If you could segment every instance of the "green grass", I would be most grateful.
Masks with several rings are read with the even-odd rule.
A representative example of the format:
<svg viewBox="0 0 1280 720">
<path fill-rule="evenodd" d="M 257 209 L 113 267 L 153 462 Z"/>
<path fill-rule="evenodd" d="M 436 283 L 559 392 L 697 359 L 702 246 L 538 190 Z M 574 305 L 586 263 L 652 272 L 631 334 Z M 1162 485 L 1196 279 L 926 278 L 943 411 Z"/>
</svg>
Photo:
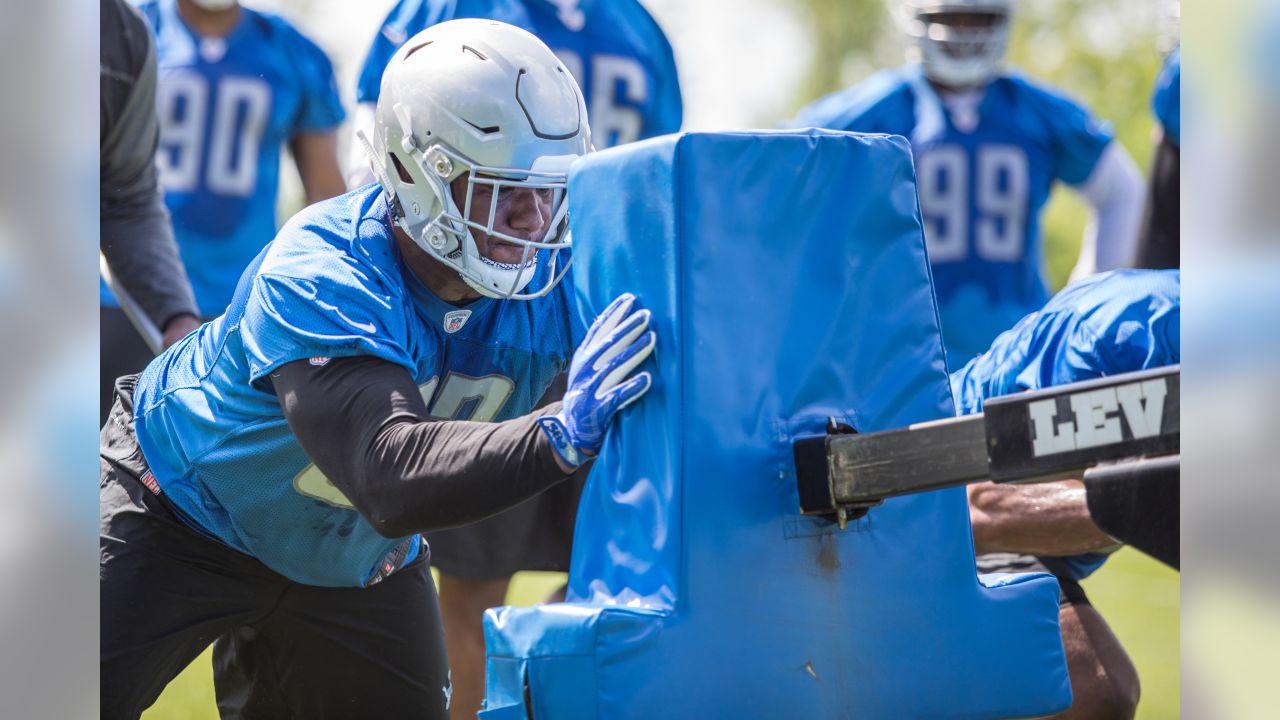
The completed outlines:
<svg viewBox="0 0 1280 720">
<path fill-rule="evenodd" d="M 1134 551 L 1126 549 L 1119 552 L 1084 584 L 1095 606 L 1104 616 L 1129 652 L 1139 670 L 1143 691 L 1138 713 L 1139 720 L 1166 720 L 1179 716 L 1179 574 Z M 143 715 L 143 720 L 217 720 L 210 667 L 210 655 L 207 651 L 172 682 L 155 705 Z M 520 573 L 513 582 L 506 601 L 514 605 L 533 605 L 563 582 L 564 575 L 556 573 Z"/>
<path fill-rule="evenodd" d="M 215 705 L 211 666 L 211 650 L 206 650 L 173 681 L 169 684 L 155 704 L 141 716 L 145 720 L 219 720 Z"/>
</svg>

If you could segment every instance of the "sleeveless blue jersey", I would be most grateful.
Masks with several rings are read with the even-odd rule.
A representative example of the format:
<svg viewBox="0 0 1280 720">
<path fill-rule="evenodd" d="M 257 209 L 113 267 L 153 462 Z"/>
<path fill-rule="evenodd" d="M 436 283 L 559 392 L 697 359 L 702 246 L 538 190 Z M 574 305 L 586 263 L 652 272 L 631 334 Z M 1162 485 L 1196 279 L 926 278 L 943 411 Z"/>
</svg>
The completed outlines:
<svg viewBox="0 0 1280 720">
<path fill-rule="evenodd" d="M 345 119 L 332 68 L 324 52 L 280 17 L 242 7 L 239 23 L 225 38 L 200 38 L 180 18 L 175 0 L 158 0 L 139 6 L 155 33 L 158 69 L 157 106 L 160 129 L 157 165 L 179 248 L 201 314 L 209 318 L 224 313 L 242 272 L 277 232 L 276 209 L 281 148 L 299 133 L 332 131 Z M 115 301 L 103 287 L 102 304 L 115 305 Z"/>
<path fill-rule="evenodd" d="M 153 361 L 140 378 L 134 400 L 138 441 L 160 487 L 189 524 L 296 581 L 321 586 L 360 586 L 413 559 L 420 538 L 387 539 L 379 535 L 313 465 L 289 429 L 267 375 L 277 367 L 301 359 L 369 355 L 404 366 L 419 384 L 433 418 L 498 422 L 528 413 L 567 363 L 582 332 L 571 302 L 571 277 L 547 295 L 531 301 L 480 299 L 460 309 L 439 300 L 403 264 L 391 233 L 384 196 L 374 184 L 298 212 L 247 270 L 225 315 L 207 324 Z"/>
<path fill-rule="evenodd" d="M 1077 103 L 1018 74 L 999 74 L 983 89 L 975 126 L 962 130 L 916 65 L 879 72 L 858 85 L 823 98 L 801 111 L 796 123 L 841 130 L 898 134 L 911 140 L 920 203 L 949 366 L 955 368 L 986 349 L 995 336 L 1047 301 L 1050 293 L 1044 276 L 1040 215 L 1056 179 L 1075 185 L 1088 179 L 1113 133 Z"/>
<path fill-rule="evenodd" d="M 1180 146 L 1180 48 L 1177 48 L 1167 57 L 1160 73 L 1157 77 L 1152 99 L 1152 110 L 1166 137 L 1176 146 Z"/>
<path fill-rule="evenodd" d="M 1180 363 L 1180 270 L 1118 270 L 1092 276 L 1067 286 L 1039 311 L 1029 315 L 997 338 L 988 351 L 951 375 L 952 390 L 961 415 L 981 412 L 983 399 Z M 1077 578 L 1085 577 L 1104 562 L 1106 555 L 1092 553 L 1066 558 Z"/>
<path fill-rule="evenodd" d="M 671 45 L 658 25 L 637 0 L 412 0 L 400 0 L 389 13 L 372 44 L 357 83 L 357 102 L 377 102 L 383 70 L 393 54 L 408 38 L 434 24 L 460 18 L 483 18 L 501 21 L 529 31 L 549 46 L 577 80 L 586 100 L 594 147 L 602 148 L 679 130 L 682 120 L 682 98 Z"/>
</svg>

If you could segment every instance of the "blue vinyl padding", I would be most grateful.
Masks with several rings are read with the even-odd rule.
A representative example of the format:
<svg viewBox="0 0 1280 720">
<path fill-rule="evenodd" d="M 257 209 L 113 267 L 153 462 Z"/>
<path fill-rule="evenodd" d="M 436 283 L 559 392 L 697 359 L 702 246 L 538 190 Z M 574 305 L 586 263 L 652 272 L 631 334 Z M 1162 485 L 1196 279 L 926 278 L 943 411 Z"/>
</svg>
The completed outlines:
<svg viewBox="0 0 1280 720">
<path fill-rule="evenodd" d="M 922 233 L 909 146 L 901 137 L 807 130 L 671 135 L 594 154 L 577 163 L 569 182 L 577 299 L 583 318 L 592 318 L 622 291 L 634 292 L 652 313 L 658 340 L 651 393 L 619 417 L 590 476 L 578 515 L 567 603 L 489 610 L 485 619 L 488 650 L 486 720 L 526 716 L 560 719 L 1033 717 L 1068 708 L 1071 696 L 1058 624 L 1058 587 L 1049 575 L 1001 576 L 985 586 L 976 575 L 965 493 L 954 489 L 889 500 L 842 531 L 826 520 L 799 515 L 792 447 L 795 438 L 821 433 L 829 415 L 865 432 L 954 416 Z"/>
</svg>

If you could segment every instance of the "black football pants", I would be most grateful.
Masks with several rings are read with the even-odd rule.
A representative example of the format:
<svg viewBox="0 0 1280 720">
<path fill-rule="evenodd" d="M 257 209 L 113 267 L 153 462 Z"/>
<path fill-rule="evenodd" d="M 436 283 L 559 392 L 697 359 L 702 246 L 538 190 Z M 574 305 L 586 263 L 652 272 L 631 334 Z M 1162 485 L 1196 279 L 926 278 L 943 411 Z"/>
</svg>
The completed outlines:
<svg viewBox="0 0 1280 720">
<path fill-rule="evenodd" d="M 323 588 L 291 582 L 257 561 L 189 528 L 138 479 L 146 470 L 132 430 L 130 393 L 133 378 L 123 378 L 118 396 L 101 436 L 100 609 L 101 718 L 136 718 L 156 700 L 166 685 L 213 642 L 215 687 L 222 718 L 319 719 L 326 718 L 447 718 L 451 688 L 435 589 L 426 560 L 419 560 L 369 588 Z"/>
</svg>

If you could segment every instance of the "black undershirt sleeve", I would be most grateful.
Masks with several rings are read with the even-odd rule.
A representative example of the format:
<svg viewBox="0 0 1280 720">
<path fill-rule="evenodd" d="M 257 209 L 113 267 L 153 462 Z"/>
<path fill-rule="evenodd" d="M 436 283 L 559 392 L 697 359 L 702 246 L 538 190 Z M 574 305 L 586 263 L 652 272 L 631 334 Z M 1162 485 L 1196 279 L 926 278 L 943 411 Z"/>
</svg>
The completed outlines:
<svg viewBox="0 0 1280 720">
<path fill-rule="evenodd" d="M 270 377 L 292 432 L 315 464 L 381 535 L 394 538 L 466 524 L 505 510 L 570 477 L 557 465 L 552 448 L 534 422 L 539 415 L 556 412 L 560 404 L 553 403 L 532 414 L 499 423 L 429 420 L 426 406 L 409 372 L 399 365 L 369 356 L 335 358 L 319 367 L 304 359 L 280 366 Z"/>
<path fill-rule="evenodd" d="M 1159 269 L 1180 267 L 1180 148 L 1164 136 L 1157 147 L 1153 156 L 1143 220 L 1139 233 L 1135 267 Z"/>
</svg>

